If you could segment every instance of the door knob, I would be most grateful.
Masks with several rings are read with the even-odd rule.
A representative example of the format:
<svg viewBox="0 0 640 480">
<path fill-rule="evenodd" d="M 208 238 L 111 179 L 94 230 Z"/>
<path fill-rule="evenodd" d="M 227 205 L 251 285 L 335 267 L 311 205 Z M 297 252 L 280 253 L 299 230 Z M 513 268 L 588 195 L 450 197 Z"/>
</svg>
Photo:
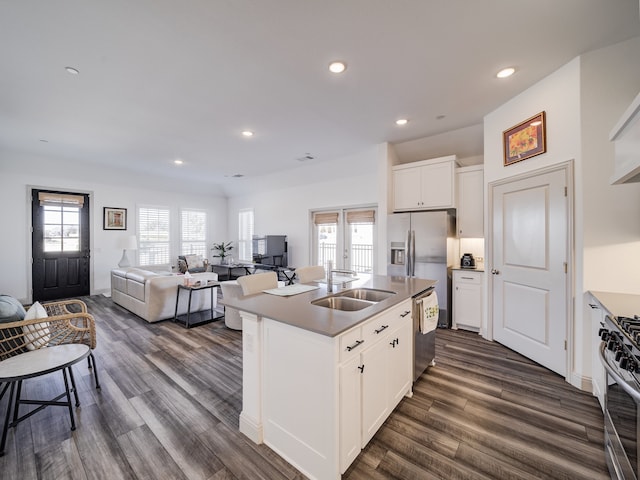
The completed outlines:
<svg viewBox="0 0 640 480">
<path fill-rule="evenodd" d="M 498 275 L 500 272 L 496 269 L 492 269 L 491 272 L 494 275 Z"/>
</svg>

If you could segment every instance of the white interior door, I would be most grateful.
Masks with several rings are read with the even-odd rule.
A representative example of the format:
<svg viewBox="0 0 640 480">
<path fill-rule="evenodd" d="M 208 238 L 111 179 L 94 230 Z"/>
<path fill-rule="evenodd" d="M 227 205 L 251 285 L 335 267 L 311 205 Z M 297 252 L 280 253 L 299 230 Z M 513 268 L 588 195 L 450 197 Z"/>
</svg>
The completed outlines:
<svg viewBox="0 0 640 480">
<path fill-rule="evenodd" d="M 568 310 L 567 295 L 567 260 L 568 211 L 566 192 L 566 171 L 562 169 L 494 186 L 492 199 L 493 231 L 492 273 L 493 289 L 493 319 L 494 339 L 559 374 L 566 377 L 567 367 L 566 347 Z"/>
</svg>

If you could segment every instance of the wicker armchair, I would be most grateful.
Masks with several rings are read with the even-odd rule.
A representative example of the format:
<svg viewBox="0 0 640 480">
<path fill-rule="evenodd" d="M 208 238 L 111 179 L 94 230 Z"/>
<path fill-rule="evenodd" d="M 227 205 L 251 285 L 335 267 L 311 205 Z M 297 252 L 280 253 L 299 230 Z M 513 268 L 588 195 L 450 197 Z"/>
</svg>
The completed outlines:
<svg viewBox="0 0 640 480">
<path fill-rule="evenodd" d="M 27 351 L 50 346 L 78 343 L 88 345 L 91 350 L 88 360 L 89 368 L 93 370 L 96 388 L 100 388 L 95 360 L 92 350 L 96 348 L 96 335 L 94 318 L 87 311 L 86 304 L 79 300 L 67 300 L 63 301 L 42 303 L 49 317 L 5 323 L 0 323 L 0 361 Z"/>
</svg>

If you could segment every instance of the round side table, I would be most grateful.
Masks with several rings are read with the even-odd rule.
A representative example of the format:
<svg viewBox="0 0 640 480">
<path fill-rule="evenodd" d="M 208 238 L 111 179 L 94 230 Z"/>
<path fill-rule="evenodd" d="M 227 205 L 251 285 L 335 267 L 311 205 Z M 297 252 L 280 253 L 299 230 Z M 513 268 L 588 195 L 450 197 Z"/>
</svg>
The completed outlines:
<svg viewBox="0 0 640 480">
<path fill-rule="evenodd" d="M 80 405 L 71 366 L 89 356 L 90 349 L 87 345 L 77 344 L 69 344 L 42 348 L 14 356 L 0 362 L 0 385 L 5 384 L 0 395 L 0 399 L 10 387 L 10 392 L 0 446 L 0 456 L 4 455 L 4 451 L 8 429 L 16 426 L 21 422 L 48 406 L 64 406 L 68 407 L 71 423 L 71 430 L 75 430 L 75 422 L 71 400 L 71 392 L 74 393 L 76 407 Z M 21 399 L 22 381 L 55 372 L 62 370 L 65 387 L 65 391 L 51 400 L 37 400 Z M 19 410 L 21 404 L 40 405 L 38 408 L 20 417 Z M 58 401 L 65 396 L 67 401 Z M 13 409 L 13 418 L 11 421 L 11 413 Z M 70 389 L 69 379 L 71 383 Z"/>
</svg>

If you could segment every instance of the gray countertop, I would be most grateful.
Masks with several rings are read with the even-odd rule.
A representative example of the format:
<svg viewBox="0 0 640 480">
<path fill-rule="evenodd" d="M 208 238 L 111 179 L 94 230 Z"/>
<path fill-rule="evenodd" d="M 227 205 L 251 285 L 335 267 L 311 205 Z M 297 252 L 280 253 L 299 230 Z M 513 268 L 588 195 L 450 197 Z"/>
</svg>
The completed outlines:
<svg viewBox="0 0 640 480">
<path fill-rule="evenodd" d="M 390 308 L 435 285 L 437 281 L 414 278 L 398 277 L 391 276 L 365 275 L 359 274 L 361 278 L 353 282 L 348 288 L 363 287 L 394 291 L 396 294 L 378 303 L 358 311 L 341 311 L 310 304 L 311 301 L 328 295 L 325 284 L 317 284 L 320 288 L 307 292 L 290 296 L 280 296 L 264 293 L 260 293 L 237 298 L 223 299 L 221 303 L 227 306 L 282 322 L 303 329 L 331 337 L 336 336 L 357 325 L 367 319 Z M 344 289 L 334 287 L 334 293 Z"/>
<path fill-rule="evenodd" d="M 589 293 L 600 303 L 603 308 L 616 317 L 626 316 L 627 317 L 632 317 L 635 315 L 640 315 L 640 295 L 608 292 L 590 291 Z"/>
</svg>

